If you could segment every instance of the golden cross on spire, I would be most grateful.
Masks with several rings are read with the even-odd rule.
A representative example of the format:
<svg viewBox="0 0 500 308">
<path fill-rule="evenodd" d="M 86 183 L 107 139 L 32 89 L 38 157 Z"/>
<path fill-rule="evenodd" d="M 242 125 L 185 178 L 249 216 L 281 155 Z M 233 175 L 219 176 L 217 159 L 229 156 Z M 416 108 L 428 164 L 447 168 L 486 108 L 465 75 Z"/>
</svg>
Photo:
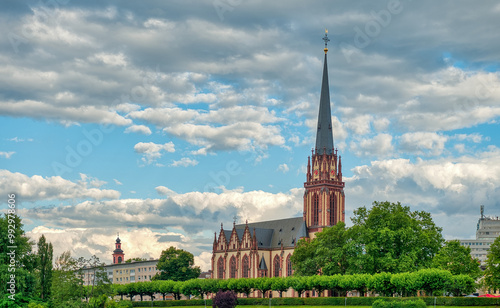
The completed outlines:
<svg viewBox="0 0 500 308">
<path fill-rule="evenodd" d="M 327 35 L 328 35 L 328 31 L 329 30 L 325 29 L 325 36 L 321 39 L 323 39 L 325 43 L 325 46 L 324 50 L 326 54 L 328 50 L 327 45 L 330 40 Z"/>
</svg>

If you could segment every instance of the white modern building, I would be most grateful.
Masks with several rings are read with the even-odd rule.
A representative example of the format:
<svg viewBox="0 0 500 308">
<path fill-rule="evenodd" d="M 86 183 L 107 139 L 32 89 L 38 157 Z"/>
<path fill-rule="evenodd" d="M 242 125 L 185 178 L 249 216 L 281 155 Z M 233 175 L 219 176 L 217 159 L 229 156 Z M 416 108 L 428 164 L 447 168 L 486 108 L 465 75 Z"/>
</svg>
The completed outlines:
<svg viewBox="0 0 500 308">
<path fill-rule="evenodd" d="M 476 239 L 459 240 L 462 246 L 471 247 L 471 255 L 480 261 L 481 265 L 485 265 L 487 254 L 489 250 L 490 246 L 499 235 L 500 237 L 500 218 L 497 216 L 484 216 L 484 206 L 481 206 L 481 217 L 478 221 L 476 233 Z"/>
</svg>

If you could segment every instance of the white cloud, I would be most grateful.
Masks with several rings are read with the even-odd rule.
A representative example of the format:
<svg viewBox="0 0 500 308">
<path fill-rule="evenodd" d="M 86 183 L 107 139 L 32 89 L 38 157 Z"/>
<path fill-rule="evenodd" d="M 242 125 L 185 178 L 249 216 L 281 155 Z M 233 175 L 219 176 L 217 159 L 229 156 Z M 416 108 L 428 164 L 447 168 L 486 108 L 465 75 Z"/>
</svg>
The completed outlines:
<svg viewBox="0 0 500 308">
<path fill-rule="evenodd" d="M 437 133 L 425 132 L 416 132 L 414 133 L 407 133 L 398 138 L 401 150 L 414 154 L 421 155 L 430 155 L 437 156 L 442 154 L 445 147 L 445 143 L 448 141 L 448 137 Z"/>
<path fill-rule="evenodd" d="M 115 112 L 111 111 L 104 107 L 86 106 L 79 106 L 75 107 L 71 106 L 66 107 L 62 106 L 55 106 L 41 101 L 26 100 L 22 101 L 4 101 L 0 103 L 0 114 L 18 117 L 27 117 L 48 119 L 52 120 L 56 120 L 64 124 L 70 125 L 82 122 L 87 123 L 93 123 L 112 124 L 121 126 L 130 125 L 132 121 L 121 116 Z"/>
<path fill-rule="evenodd" d="M 163 151 L 171 153 L 175 152 L 175 148 L 174 143 L 170 142 L 163 144 L 156 144 L 152 142 L 145 143 L 143 142 L 135 144 L 134 149 L 136 153 L 144 154 L 142 161 L 146 163 L 150 164 L 163 156 Z"/>
<path fill-rule="evenodd" d="M 277 170 L 281 172 L 286 173 L 289 171 L 289 168 L 287 164 L 285 163 L 283 164 L 281 164 L 279 165 Z"/>
<path fill-rule="evenodd" d="M 385 157 L 393 155 L 394 148 L 392 144 L 392 136 L 388 134 L 381 133 L 372 138 L 361 139 L 350 143 L 350 149 L 356 156 L 379 157 Z"/>
<path fill-rule="evenodd" d="M 500 197 L 498 186 L 500 179 L 500 149 L 494 148 L 487 152 L 481 153 L 474 156 L 464 156 L 456 158 L 441 158 L 425 161 L 419 158 L 414 163 L 407 159 L 396 159 L 372 161 L 370 165 L 357 166 L 353 170 L 353 177 L 345 178 L 348 204 L 367 205 L 366 200 L 400 202 L 406 205 L 412 206 L 412 210 L 424 210 L 432 213 L 433 217 L 441 214 L 448 215 L 450 219 L 456 215 L 470 215 L 468 222 L 471 226 L 471 230 L 461 230 L 462 233 L 456 233 L 457 238 L 463 233 L 470 234 L 478 214 L 479 205 L 484 204 L 493 211 L 498 209 L 497 201 Z M 452 229 L 445 228 L 445 234 L 449 235 Z"/>
<path fill-rule="evenodd" d="M 123 185 L 119 180 L 115 179 L 112 180 L 114 181 L 116 185 Z"/>
<path fill-rule="evenodd" d="M 160 185 L 156 190 L 159 194 L 167 195 L 168 199 L 120 199 L 96 202 L 92 201 L 85 201 L 77 204 L 32 210 L 28 209 L 23 213 L 25 218 L 42 220 L 45 226 L 49 226 L 61 228 L 96 228 L 106 224 L 109 228 L 131 228 L 146 227 L 162 229 L 167 228 L 176 228 L 184 230 L 183 232 L 194 234 L 204 230 L 212 232 L 217 229 L 221 222 L 232 221 L 232 217 L 237 214 L 239 221 L 258 221 L 283 218 L 284 211 L 291 217 L 301 213 L 303 205 L 303 189 L 292 189 L 285 193 L 271 193 L 260 191 L 224 190 L 220 193 L 206 192 L 192 192 L 180 194 Z M 83 217 L 81 213 L 86 213 Z"/>
<path fill-rule="evenodd" d="M 17 143 L 20 142 L 32 142 L 35 140 L 31 138 L 26 139 L 20 138 L 19 139 L 16 135 L 16 137 L 14 137 L 6 140 L 11 141 L 13 141 Z"/>
<path fill-rule="evenodd" d="M 2 157 L 2 156 L 6 158 L 6 159 L 10 159 L 11 156 L 17 152 L 9 151 L 11 152 L 6 152 L 0 151 L 0 157 Z"/>
<path fill-rule="evenodd" d="M 149 127 L 148 127 L 144 125 L 133 125 L 131 126 L 126 128 L 124 132 L 127 133 L 131 133 L 131 132 L 144 134 L 145 135 L 151 135 L 152 133 Z"/>
<path fill-rule="evenodd" d="M 240 122 L 229 125 L 216 127 L 207 125 L 198 125 L 185 123 L 163 129 L 164 131 L 177 137 L 182 138 L 195 145 L 203 146 L 212 151 L 217 150 L 251 150 L 255 147 L 265 148 L 269 145 L 284 145 L 284 138 L 281 136 L 279 127 L 275 126 L 265 126 L 258 123 L 246 122 Z"/>
<path fill-rule="evenodd" d="M 4 194 L 11 193 L 15 193 L 24 201 L 58 200 L 79 199 L 91 199 L 95 200 L 110 199 L 115 199 L 120 197 L 120 193 L 115 190 L 100 189 L 95 187 L 99 187 L 105 183 L 95 178 L 89 177 L 85 175 L 81 175 L 81 180 L 75 183 L 58 176 L 48 177 L 44 177 L 37 175 L 29 176 L 19 173 L 13 173 L 7 170 L 0 170 L 0 193 Z"/>
<path fill-rule="evenodd" d="M 349 119 L 344 125 L 354 133 L 354 134 L 359 135 L 363 135 L 367 134 L 371 131 L 371 127 L 370 124 L 372 119 L 372 115 L 360 115 Z"/>
<path fill-rule="evenodd" d="M 185 157 L 181 158 L 181 160 L 175 161 L 169 166 L 175 167 L 183 166 L 182 167 L 194 166 L 198 164 L 198 162 L 197 160 L 193 160 L 189 158 Z"/>
</svg>

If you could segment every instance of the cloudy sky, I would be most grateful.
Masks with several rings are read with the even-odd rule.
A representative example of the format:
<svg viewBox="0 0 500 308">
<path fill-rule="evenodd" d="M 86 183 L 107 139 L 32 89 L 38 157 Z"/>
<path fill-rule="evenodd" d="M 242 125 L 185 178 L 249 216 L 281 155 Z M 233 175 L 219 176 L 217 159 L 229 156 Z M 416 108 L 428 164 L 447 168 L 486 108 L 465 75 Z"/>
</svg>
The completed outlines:
<svg viewBox="0 0 500 308">
<path fill-rule="evenodd" d="M 500 96 L 499 51 L 500 5 L 495 1 L 316 1 L 250 1 L 246 0 L 170 1 L 73 1 L 69 0 L 37 1 L 2 0 L 0 17 L 0 169 L 0 203 L 5 211 L 8 192 L 17 194 L 17 206 L 29 235 L 35 239 L 44 233 L 55 246 L 55 256 L 69 249 L 74 257 L 95 255 L 108 264 L 118 231 L 127 257 L 159 257 L 161 251 L 172 245 L 192 252 L 202 269 L 209 269 L 212 239 L 222 223 L 229 229 L 235 218 L 238 223 L 301 216 L 306 160 L 314 144 L 322 68 L 324 28 L 328 28 L 330 41 L 328 57 L 334 142 L 342 158 L 346 191 L 346 221 L 349 226 L 353 210 L 376 201 L 399 201 L 415 210 L 429 211 L 446 238 L 474 238 L 480 205 L 485 205 L 487 215 L 500 215 Z"/>
</svg>

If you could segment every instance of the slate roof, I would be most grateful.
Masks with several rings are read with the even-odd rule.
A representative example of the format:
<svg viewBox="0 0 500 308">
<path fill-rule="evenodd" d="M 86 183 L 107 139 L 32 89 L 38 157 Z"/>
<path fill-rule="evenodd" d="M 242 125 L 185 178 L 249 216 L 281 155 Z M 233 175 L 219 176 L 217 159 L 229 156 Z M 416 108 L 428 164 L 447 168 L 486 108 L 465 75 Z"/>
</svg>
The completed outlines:
<svg viewBox="0 0 500 308">
<path fill-rule="evenodd" d="M 323 154 L 325 148 L 328 155 L 332 154 L 333 148 L 333 134 L 331 118 L 330 98 L 329 93 L 328 69 L 327 64 L 327 55 L 325 51 L 324 65 L 321 90 L 319 111 L 318 118 L 318 122 L 316 140 L 316 149 L 318 154 Z"/>
<path fill-rule="evenodd" d="M 250 233 L 253 237 L 254 227 L 257 240 L 258 248 L 262 248 L 266 249 L 273 248 L 280 248 L 282 243 L 284 247 L 294 247 L 299 239 L 303 237 L 307 237 L 307 227 L 302 217 L 291 218 L 253 223 L 248 223 Z M 235 226 L 236 231 L 239 239 L 241 241 L 246 224 L 240 224 Z M 232 230 L 224 230 L 226 238 L 229 242 Z"/>
</svg>

